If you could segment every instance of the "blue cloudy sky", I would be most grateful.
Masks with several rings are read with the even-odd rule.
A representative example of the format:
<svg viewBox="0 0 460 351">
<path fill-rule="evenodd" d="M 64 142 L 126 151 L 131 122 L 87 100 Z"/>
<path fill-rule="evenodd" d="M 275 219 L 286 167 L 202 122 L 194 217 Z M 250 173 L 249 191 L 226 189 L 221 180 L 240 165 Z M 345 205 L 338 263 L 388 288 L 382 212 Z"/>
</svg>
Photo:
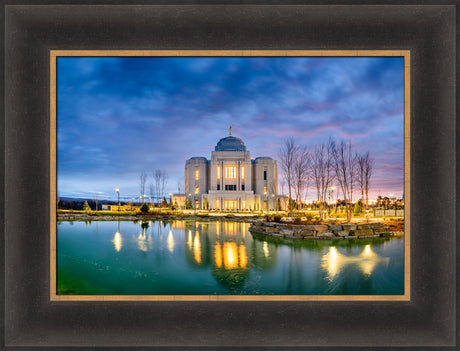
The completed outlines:
<svg viewBox="0 0 460 351">
<path fill-rule="evenodd" d="M 233 125 L 233 135 L 242 138 L 253 158 L 260 156 L 270 156 L 276 159 L 279 149 L 285 138 L 293 136 L 297 143 L 313 146 L 324 141 L 329 137 L 351 141 L 357 151 L 369 151 L 375 160 L 374 173 L 371 183 L 371 197 L 391 194 L 403 196 L 404 61 L 401 57 L 139 57 L 59 57 L 57 67 L 57 109 L 58 139 L 57 144 L 58 196 L 63 197 L 101 198 L 116 199 L 115 188 L 119 187 L 122 200 L 139 196 L 139 175 L 144 170 L 150 176 L 155 169 L 164 169 L 169 174 L 166 193 L 177 192 L 177 182 L 183 182 L 184 160 L 194 156 L 209 157 L 219 139 L 228 135 L 228 126 Z"/>
</svg>

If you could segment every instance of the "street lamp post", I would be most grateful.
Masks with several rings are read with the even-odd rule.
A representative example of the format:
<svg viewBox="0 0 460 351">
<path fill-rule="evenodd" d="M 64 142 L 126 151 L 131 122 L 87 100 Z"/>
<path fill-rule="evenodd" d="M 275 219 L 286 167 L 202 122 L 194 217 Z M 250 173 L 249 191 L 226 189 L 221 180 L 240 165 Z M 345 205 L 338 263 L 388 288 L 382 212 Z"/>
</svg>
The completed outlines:
<svg viewBox="0 0 460 351">
<path fill-rule="evenodd" d="M 118 198 L 118 213 L 120 210 L 120 203 L 119 192 L 119 188 L 114 189 L 116 190 Z"/>
</svg>

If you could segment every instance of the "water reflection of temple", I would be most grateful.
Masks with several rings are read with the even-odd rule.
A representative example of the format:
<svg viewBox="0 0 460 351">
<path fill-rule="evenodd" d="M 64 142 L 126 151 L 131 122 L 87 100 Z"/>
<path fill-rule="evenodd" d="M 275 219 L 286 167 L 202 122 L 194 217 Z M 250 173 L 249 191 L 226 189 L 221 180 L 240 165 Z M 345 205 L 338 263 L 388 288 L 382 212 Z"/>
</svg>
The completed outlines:
<svg viewBox="0 0 460 351">
<path fill-rule="evenodd" d="M 251 269 L 269 270 L 276 266 L 277 256 L 277 249 L 275 244 L 266 241 L 254 240 L 248 231 L 249 223 L 224 221 L 209 222 L 187 221 L 180 220 L 176 221 L 139 221 L 138 234 L 133 233 L 129 235 L 135 242 L 138 250 L 144 253 L 151 251 L 159 245 L 164 245 L 169 252 L 173 253 L 179 243 L 185 243 L 185 258 L 188 265 L 198 270 L 210 269 L 212 275 L 223 288 L 229 291 L 234 291 L 242 287 L 248 279 Z M 124 244 L 123 237 L 120 230 L 120 223 L 112 240 L 115 250 L 120 253 Z"/>
<path fill-rule="evenodd" d="M 222 286 L 227 290 L 233 291 L 243 286 L 249 276 L 251 268 L 263 268 L 268 269 L 275 266 L 277 257 L 276 250 L 270 250 L 270 246 L 266 241 L 264 249 L 259 247 L 264 245 L 262 242 L 254 242 L 248 231 L 249 223 L 239 222 L 218 222 L 188 222 L 185 229 L 186 233 L 186 248 L 185 252 L 186 260 L 190 266 L 200 269 L 210 267 L 212 274 L 219 283 Z"/>
</svg>

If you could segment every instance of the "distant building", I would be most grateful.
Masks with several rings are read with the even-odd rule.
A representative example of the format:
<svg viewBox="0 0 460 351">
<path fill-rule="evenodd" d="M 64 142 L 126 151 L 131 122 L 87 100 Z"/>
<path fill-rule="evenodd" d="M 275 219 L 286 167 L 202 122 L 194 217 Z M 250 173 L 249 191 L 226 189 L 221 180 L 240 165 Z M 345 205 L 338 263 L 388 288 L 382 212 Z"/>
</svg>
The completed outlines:
<svg viewBox="0 0 460 351">
<path fill-rule="evenodd" d="M 115 205 L 109 205 L 103 204 L 102 207 L 102 211 L 128 211 L 133 210 L 133 206 L 127 205 L 119 205 L 121 206 Z"/>
<path fill-rule="evenodd" d="M 173 194 L 171 198 L 171 204 L 177 208 L 181 209 L 185 208 L 186 204 L 186 198 L 185 194 Z"/>
<path fill-rule="evenodd" d="M 249 152 L 241 139 L 232 136 L 230 131 L 230 136 L 220 139 L 211 155 L 211 160 L 201 157 L 192 157 L 185 162 L 185 191 L 186 201 L 191 200 L 192 206 L 197 209 L 224 210 L 275 210 L 278 190 L 278 169 L 276 160 L 269 157 L 258 157 L 252 160 Z"/>
</svg>

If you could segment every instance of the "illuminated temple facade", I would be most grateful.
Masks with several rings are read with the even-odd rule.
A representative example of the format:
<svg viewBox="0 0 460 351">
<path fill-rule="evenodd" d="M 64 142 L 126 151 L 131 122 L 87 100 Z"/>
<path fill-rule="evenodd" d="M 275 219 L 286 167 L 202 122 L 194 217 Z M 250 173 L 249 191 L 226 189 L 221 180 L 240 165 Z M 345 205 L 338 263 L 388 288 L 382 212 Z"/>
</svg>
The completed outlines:
<svg viewBox="0 0 460 351">
<path fill-rule="evenodd" d="M 275 209 L 278 190 L 278 169 L 276 160 L 269 157 L 258 157 L 252 160 L 249 152 L 241 139 L 230 135 L 219 140 L 211 154 L 210 160 L 204 157 L 192 157 L 185 162 L 185 195 L 195 209 L 224 210 L 239 210 L 243 211 Z"/>
</svg>

